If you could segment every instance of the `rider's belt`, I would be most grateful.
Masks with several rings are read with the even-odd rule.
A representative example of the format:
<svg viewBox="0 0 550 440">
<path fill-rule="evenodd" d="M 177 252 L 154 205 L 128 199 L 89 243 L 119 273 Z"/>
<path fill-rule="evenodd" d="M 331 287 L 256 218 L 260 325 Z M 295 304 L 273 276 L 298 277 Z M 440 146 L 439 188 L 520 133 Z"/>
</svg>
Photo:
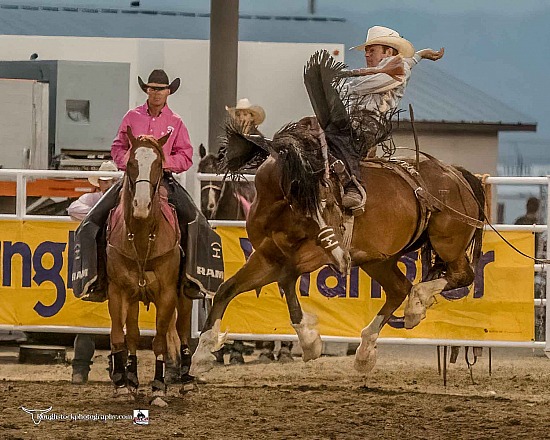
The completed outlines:
<svg viewBox="0 0 550 440">
<path fill-rule="evenodd" d="M 331 251 L 339 246 L 339 242 L 334 233 L 334 229 L 328 226 L 321 229 L 318 235 L 318 241 L 321 247 L 329 251 Z"/>
</svg>

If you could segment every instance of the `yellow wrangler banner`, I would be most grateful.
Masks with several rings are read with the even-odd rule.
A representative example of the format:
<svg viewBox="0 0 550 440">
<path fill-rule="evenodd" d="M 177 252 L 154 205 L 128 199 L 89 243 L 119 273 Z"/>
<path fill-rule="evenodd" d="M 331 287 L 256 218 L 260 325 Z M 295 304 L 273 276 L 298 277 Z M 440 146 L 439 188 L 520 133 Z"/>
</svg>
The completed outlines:
<svg viewBox="0 0 550 440">
<path fill-rule="evenodd" d="M 78 223 L 2 220 L 0 240 L 0 325 L 15 326 L 57 326 L 111 328 L 106 303 L 97 304 L 76 299 L 72 292 L 70 275 L 71 271 L 73 231 Z M 526 341 L 533 340 L 534 324 L 533 294 L 534 282 L 533 263 L 515 252 L 493 233 L 489 232 L 484 235 L 483 255 L 474 288 L 449 292 L 438 298 L 438 302 L 428 310 L 427 317 L 415 330 L 402 330 L 402 308 L 395 313 L 396 319 L 382 331 L 382 337 L 411 337 L 449 339 Z M 304 310 L 318 315 L 321 334 L 356 338 L 378 311 L 384 302 L 384 291 L 355 267 L 349 277 L 336 277 L 328 267 L 314 273 L 303 275 L 299 281 L 299 296 Z M 295 334 L 290 324 L 285 300 L 280 295 L 276 285 L 272 284 L 262 289 L 259 297 L 253 292 L 242 293 L 230 304 L 222 325 L 232 333 L 279 334 Z M 218 228 L 223 243 L 226 279 L 238 270 L 252 250 L 243 228 Z M 510 232 L 505 234 L 509 241 L 525 253 L 532 255 L 534 251 L 533 234 L 526 232 Z M 408 277 L 416 282 L 420 279 L 422 270 L 416 254 L 409 254 L 402 259 L 401 267 Z M 147 313 L 142 305 L 140 316 L 140 329 L 154 329 L 154 305 Z"/>
<path fill-rule="evenodd" d="M 474 286 L 470 289 L 457 289 L 437 296 L 437 302 L 427 311 L 427 318 L 413 330 L 404 330 L 403 325 L 403 306 L 395 312 L 395 318 L 382 330 L 381 337 L 516 341 L 531 341 L 534 337 L 534 271 L 533 262 L 515 252 L 493 232 L 485 232 L 484 237 L 483 252 Z M 297 283 L 298 295 L 304 311 L 317 315 L 321 335 L 359 337 L 361 331 L 377 313 L 385 302 L 384 291 L 362 271 L 354 267 L 349 277 L 336 276 L 332 270 L 327 268 L 302 276 Z M 253 292 L 243 293 L 232 301 L 222 322 L 222 328 L 232 333 L 279 334 L 294 334 L 285 301 L 281 296 L 276 285 L 272 284 L 263 288 L 259 297 Z M 252 250 L 244 229 L 236 228 L 217 228 L 223 244 L 226 279 L 234 274 L 245 262 L 245 258 Z M 505 236 L 512 244 L 528 255 L 534 255 L 534 243 L 533 234 L 529 232 L 506 232 Z M 421 279 L 422 269 L 417 252 L 402 257 L 400 266 L 409 279 L 416 283 Z"/>
<path fill-rule="evenodd" d="M 0 325 L 29 326 L 60 326 L 110 328 L 110 320 L 106 303 L 93 303 L 76 299 L 72 292 L 71 279 L 72 247 L 74 232 L 79 223 L 73 222 L 52 222 L 8 220 L 1 220 L 0 224 L 1 232 L 1 248 Z M 155 329 L 154 306 L 150 308 L 148 313 L 141 304 L 140 317 L 140 329 Z"/>
</svg>

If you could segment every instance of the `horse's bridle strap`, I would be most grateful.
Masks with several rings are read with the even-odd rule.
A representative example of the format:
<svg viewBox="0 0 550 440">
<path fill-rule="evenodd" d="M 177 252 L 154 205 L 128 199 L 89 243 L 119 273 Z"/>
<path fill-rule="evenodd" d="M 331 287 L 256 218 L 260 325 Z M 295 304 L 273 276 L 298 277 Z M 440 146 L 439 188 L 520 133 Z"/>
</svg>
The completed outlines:
<svg viewBox="0 0 550 440">
<path fill-rule="evenodd" d="M 201 191 L 208 189 L 213 189 L 219 191 L 221 191 L 221 186 L 212 184 L 207 184 L 209 185 L 204 185 L 201 189 Z"/>
</svg>

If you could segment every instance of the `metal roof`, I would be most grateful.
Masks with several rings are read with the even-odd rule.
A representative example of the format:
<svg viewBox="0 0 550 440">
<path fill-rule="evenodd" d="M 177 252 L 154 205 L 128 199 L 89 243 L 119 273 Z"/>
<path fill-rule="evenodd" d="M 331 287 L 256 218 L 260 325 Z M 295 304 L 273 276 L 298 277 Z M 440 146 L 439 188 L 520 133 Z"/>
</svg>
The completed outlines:
<svg viewBox="0 0 550 440">
<path fill-rule="evenodd" d="M 408 120 L 408 104 L 412 103 L 415 115 L 415 120 L 419 121 L 488 124 L 497 124 L 511 127 L 521 125 L 537 125 L 534 119 L 512 108 L 483 92 L 446 73 L 428 61 L 422 61 L 413 68 L 412 75 L 401 103 L 400 108 L 407 111 L 402 117 Z"/>
<path fill-rule="evenodd" d="M 0 33 L 7 35 L 71 36 L 90 37 L 196 39 L 209 39 L 210 27 L 210 13 L 130 8 L 103 7 L 101 2 L 98 7 L 66 6 L 40 5 L 38 0 L 28 4 L 0 4 Z M 533 130 L 536 123 L 533 118 L 516 111 L 494 98 L 446 73 L 430 62 L 424 60 L 415 67 L 401 105 L 402 109 L 408 109 L 408 103 L 413 102 L 416 121 L 452 123 L 496 124 L 499 129 L 509 129 L 513 126 Z M 239 39 L 245 41 L 301 42 L 320 43 L 343 43 L 349 48 L 355 43 L 358 35 L 362 35 L 364 31 L 355 29 L 352 24 L 341 18 L 309 16 L 280 16 L 240 14 Z M 402 118 L 408 119 L 408 112 Z"/>
</svg>

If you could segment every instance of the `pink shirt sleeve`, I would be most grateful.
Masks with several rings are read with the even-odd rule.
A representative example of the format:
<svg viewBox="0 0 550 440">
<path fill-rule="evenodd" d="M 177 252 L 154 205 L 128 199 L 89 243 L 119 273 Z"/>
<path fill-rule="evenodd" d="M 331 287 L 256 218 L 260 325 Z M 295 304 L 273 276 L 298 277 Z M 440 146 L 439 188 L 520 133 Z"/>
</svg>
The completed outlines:
<svg viewBox="0 0 550 440">
<path fill-rule="evenodd" d="M 130 123 L 129 111 L 124 117 L 120 126 L 117 134 L 112 144 L 111 149 L 111 155 L 113 159 L 119 170 L 125 170 L 128 159 L 128 153 L 130 147 L 126 131 L 127 126 L 131 124 Z"/>
<path fill-rule="evenodd" d="M 170 154 L 165 157 L 165 168 L 173 172 L 178 173 L 188 170 L 192 164 L 192 158 L 193 150 L 188 131 L 185 125 L 180 119 L 174 130 L 176 138 L 175 139 Z"/>
</svg>

